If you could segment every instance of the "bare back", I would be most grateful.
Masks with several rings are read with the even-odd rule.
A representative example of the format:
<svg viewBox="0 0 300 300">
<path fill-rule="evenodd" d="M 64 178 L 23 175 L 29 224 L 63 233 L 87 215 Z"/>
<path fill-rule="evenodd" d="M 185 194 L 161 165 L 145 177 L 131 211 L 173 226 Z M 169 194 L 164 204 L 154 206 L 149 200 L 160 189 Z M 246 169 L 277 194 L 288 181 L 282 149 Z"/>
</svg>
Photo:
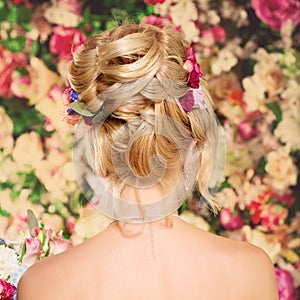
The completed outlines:
<svg viewBox="0 0 300 300">
<path fill-rule="evenodd" d="M 233 241 L 205 232 L 185 223 L 179 217 L 174 217 L 172 224 L 168 226 L 164 221 L 140 225 L 130 225 L 120 226 L 114 222 L 110 227 L 100 234 L 82 244 L 60 255 L 46 259 L 33 266 L 20 281 L 18 300 L 32 300 L 39 299 L 42 292 L 43 300 L 52 299 L 62 300 L 71 299 L 128 299 L 132 300 L 139 299 L 180 299 L 217 300 L 226 299 L 235 300 L 260 299 L 269 300 L 278 299 L 273 266 L 263 251 L 256 247 L 244 242 Z"/>
</svg>

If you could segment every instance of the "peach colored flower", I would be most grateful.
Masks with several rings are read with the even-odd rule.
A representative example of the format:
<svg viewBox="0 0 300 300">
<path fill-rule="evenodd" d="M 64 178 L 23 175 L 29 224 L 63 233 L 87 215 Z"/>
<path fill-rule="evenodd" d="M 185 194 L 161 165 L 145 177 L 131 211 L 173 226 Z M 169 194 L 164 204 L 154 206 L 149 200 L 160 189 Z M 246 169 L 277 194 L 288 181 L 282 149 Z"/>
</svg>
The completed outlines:
<svg viewBox="0 0 300 300">
<path fill-rule="evenodd" d="M 0 107 L 0 149 L 4 149 L 5 151 L 9 153 L 12 151 L 14 142 L 12 135 L 13 129 L 13 123 L 9 116 L 6 113 L 3 107 Z"/>
<path fill-rule="evenodd" d="M 28 165 L 30 165 L 35 168 L 38 166 L 42 159 L 44 155 L 42 146 L 42 142 L 40 137 L 37 133 L 32 131 L 33 132 L 21 134 L 16 141 L 16 144 L 12 154 L 15 161 L 17 163 L 21 166 Z"/>
<path fill-rule="evenodd" d="M 42 221 L 43 220 L 46 229 L 50 229 L 50 228 L 56 231 L 59 231 L 63 229 L 64 223 L 64 222 L 61 216 L 56 214 L 53 214 L 43 213 L 41 217 Z"/>
<path fill-rule="evenodd" d="M 30 65 L 28 68 L 30 83 L 28 86 L 24 86 L 23 92 L 25 98 L 29 99 L 30 105 L 38 103 L 47 96 L 47 94 L 50 89 L 58 80 L 58 75 L 54 72 L 48 69 L 42 60 L 36 57 L 32 57 L 30 61 Z"/>
<path fill-rule="evenodd" d="M 210 89 L 212 97 L 215 103 L 220 102 L 218 101 L 223 101 L 227 100 L 229 93 L 233 91 L 241 88 L 239 81 L 237 77 L 234 73 L 225 73 L 227 74 L 222 74 L 219 76 L 211 77 L 208 82 Z"/>
<path fill-rule="evenodd" d="M 284 151 L 281 149 L 278 151 L 272 151 L 268 153 L 267 158 L 267 163 L 265 167 L 266 172 L 269 176 L 266 179 L 267 182 L 270 183 L 275 190 L 283 191 L 288 188 L 288 187 L 297 183 L 297 176 L 298 172 L 296 167 L 291 157 Z"/>
<path fill-rule="evenodd" d="M 42 160 L 39 164 L 36 169 L 36 175 L 45 186 L 46 189 L 51 192 L 59 193 L 63 191 L 66 184 L 66 180 L 63 175 L 63 171 L 62 167 L 68 159 L 68 156 L 64 153 L 56 151 L 50 153 L 46 159 Z"/>
</svg>

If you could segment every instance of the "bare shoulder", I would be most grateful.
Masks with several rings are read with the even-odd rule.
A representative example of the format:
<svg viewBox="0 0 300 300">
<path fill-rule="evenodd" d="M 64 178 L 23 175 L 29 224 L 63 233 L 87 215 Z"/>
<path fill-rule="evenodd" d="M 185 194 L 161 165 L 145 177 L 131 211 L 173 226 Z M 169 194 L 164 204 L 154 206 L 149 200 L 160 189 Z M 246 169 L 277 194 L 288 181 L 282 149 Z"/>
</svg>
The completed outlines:
<svg viewBox="0 0 300 300">
<path fill-rule="evenodd" d="M 267 254 L 262 249 L 247 242 L 233 240 L 200 230 L 193 235 L 193 239 L 197 244 L 206 245 L 202 249 L 202 255 L 210 261 L 209 268 L 215 270 L 213 276 L 216 283 L 219 287 L 230 294 L 231 299 L 236 299 L 251 300 L 255 299 L 272 300 L 279 300 L 278 291 L 274 267 L 272 262 Z M 195 245 L 196 250 L 198 245 Z"/>
<path fill-rule="evenodd" d="M 28 269 L 26 271 L 21 278 L 18 284 L 17 295 L 17 300 L 36 300 L 41 299 L 42 294 L 44 300 L 51 299 L 51 289 L 53 292 L 53 287 L 57 288 L 59 284 L 58 281 L 62 279 L 62 273 L 61 269 L 66 269 L 64 265 L 59 257 L 53 256 L 44 259 L 36 263 Z"/>
<path fill-rule="evenodd" d="M 18 285 L 17 294 L 17 300 L 40 300 L 42 295 L 42 300 L 55 299 L 65 299 L 69 292 L 67 286 L 70 286 L 70 282 L 72 281 L 72 276 L 77 273 L 77 266 L 78 256 L 76 259 L 76 251 L 71 251 L 74 249 L 71 249 L 63 253 L 45 258 L 36 263 L 28 269 L 26 271 L 21 278 Z M 68 280 L 68 284 L 66 284 L 66 280 Z M 59 296 L 57 296 L 58 290 L 59 292 Z"/>
<path fill-rule="evenodd" d="M 226 249 L 226 258 L 228 262 L 228 266 L 232 271 L 231 273 L 233 277 L 231 282 L 235 282 L 235 285 L 239 287 L 238 290 L 243 294 L 241 295 L 242 299 L 254 299 L 275 300 L 279 299 L 275 272 L 273 264 L 269 257 L 264 250 L 247 242 L 237 241 L 221 238 L 224 246 L 223 250 Z"/>
<path fill-rule="evenodd" d="M 254 299 L 275 300 L 279 299 L 278 293 L 278 289 L 276 279 L 274 267 L 272 262 L 267 254 L 260 248 L 245 242 L 241 242 L 240 249 L 241 247 L 240 255 L 237 256 L 238 262 L 236 266 L 238 274 L 243 274 L 245 280 L 241 280 L 240 284 L 243 284 L 245 289 L 249 290 L 249 299 Z"/>
</svg>

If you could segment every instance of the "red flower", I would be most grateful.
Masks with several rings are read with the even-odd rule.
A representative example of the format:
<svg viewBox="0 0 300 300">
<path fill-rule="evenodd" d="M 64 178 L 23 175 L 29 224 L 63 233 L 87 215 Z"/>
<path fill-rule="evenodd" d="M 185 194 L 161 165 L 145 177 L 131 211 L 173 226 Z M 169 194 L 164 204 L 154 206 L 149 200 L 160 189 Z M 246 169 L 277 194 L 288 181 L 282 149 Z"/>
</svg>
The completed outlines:
<svg viewBox="0 0 300 300">
<path fill-rule="evenodd" d="M 252 201 L 250 205 L 247 207 L 249 211 L 251 216 L 250 219 L 255 225 L 259 224 L 261 220 L 261 214 L 262 210 L 261 205 L 262 207 L 261 203 L 260 203 L 256 201 Z"/>
<path fill-rule="evenodd" d="M 158 4 L 163 3 L 166 1 L 164 0 L 145 0 L 143 1 L 147 4 L 154 5 Z"/>
<path fill-rule="evenodd" d="M 16 287 L 14 286 L 2 279 L 0 279 L 0 299 L 3 300 L 9 300 L 13 299 L 14 294 L 16 290 Z"/>
<path fill-rule="evenodd" d="M 75 51 L 77 47 L 78 47 L 85 42 L 86 38 L 84 34 L 78 29 L 72 28 L 68 28 L 61 26 L 56 26 L 53 30 L 54 34 L 52 36 L 50 40 L 50 52 L 54 54 L 58 54 L 58 59 L 61 60 L 63 59 L 68 60 L 72 59 L 72 51 Z"/>
</svg>

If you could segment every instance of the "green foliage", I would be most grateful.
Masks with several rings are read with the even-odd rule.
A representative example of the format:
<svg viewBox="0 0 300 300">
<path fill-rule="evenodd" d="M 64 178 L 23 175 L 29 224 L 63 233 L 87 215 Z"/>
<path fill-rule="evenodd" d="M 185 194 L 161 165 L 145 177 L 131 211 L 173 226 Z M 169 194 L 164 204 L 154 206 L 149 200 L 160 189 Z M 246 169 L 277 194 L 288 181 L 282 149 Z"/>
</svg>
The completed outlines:
<svg viewBox="0 0 300 300">
<path fill-rule="evenodd" d="M 2 208 L 0 203 L 0 215 L 6 217 L 10 217 L 11 215 L 9 212 L 3 209 Z"/>
<path fill-rule="evenodd" d="M 36 176 L 33 169 L 32 171 L 32 169 L 26 172 L 19 172 L 18 175 L 20 179 L 21 187 L 21 189 L 30 189 L 31 192 L 29 196 L 29 200 L 33 203 L 38 203 L 40 199 L 41 194 L 46 192 L 46 189 Z"/>
<path fill-rule="evenodd" d="M 46 133 L 43 127 L 45 122 L 44 116 L 33 107 L 29 107 L 27 101 L 23 99 L 14 98 L 9 100 L 4 99 L 0 99 L 0 106 L 3 106 L 8 114 L 12 120 L 14 125 L 13 132 L 14 137 L 17 137 L 23 133 L 32 131 L 33 130 L 37 131 L 41 133 Z"/>
</svg>

